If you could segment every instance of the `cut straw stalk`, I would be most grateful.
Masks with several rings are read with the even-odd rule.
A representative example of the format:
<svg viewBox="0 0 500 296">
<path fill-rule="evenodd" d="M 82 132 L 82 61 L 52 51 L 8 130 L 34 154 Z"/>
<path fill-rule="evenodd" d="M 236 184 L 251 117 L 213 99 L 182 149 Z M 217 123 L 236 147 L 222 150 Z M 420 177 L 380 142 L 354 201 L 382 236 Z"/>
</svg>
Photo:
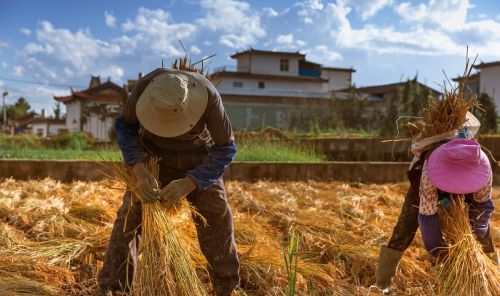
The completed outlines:
<svg viewBox="0 0 500 296">
<path fill-rule="evenodd" d="M 137 257 L 137 264 L 132 285 L 132 294 L 138 296 L 154 296 L 159 295 L 174 296 L 191 296 L 208 295 L 203 284 L 196 274 L 195 265 L 191 258 L 190 248 L 176 228 L 176 224 L 173 218 L 181 207 L 189 205 L 184 198 L 183 201 L 166 209 L 158 202 L 149 203 L 143 201 L 142 208 L 142 229 Z M 115 179 L 127 187 L 137 197 L 141 199 L 140 194 L 135 185 L 135 177 L 129 168 L 120 163 L 111 163 L 110 168 Z M 157 180 L 159 175 L 158 159 L 150 158 L 146 164 L 147 168 Z"/>
<path fill-rule="evenodd" d="M 423 122 L 419 122 L 410 124 L 412 129 L 415 129 L 418 134 L 420 139 L 437 135 L 458 129 L 465 123 L 467 112 L 478 106 L 478 102 L 476 96 L 471 95 L 466 91 L 475 59 L 472 63 L 467 56 L 464 72 L 459 84 L 456 88 L 448 89 L 445 84 L 442 88 L 444 93 L 443 98 L 435 97 L 430 98 L 423 109 Z"/>
<path fill-rule="evenodd" d="M 457 295 L 455 296 L 484 295 L 493 296 L 500 295 L 500 276 L 499 267 L 490 260 L 484 253 L 481 245 L 476 239 L 472 231 L 468 216 L 468 206 L 465 204 L 463 195 L 453 199 L 450 209 L 441 211 L 440 215 L 443 234 L 448 243 L 444 253 L 446 254 L 443 260 L 438 266 L 438 291 L 439 295 Z"/>
</svg>

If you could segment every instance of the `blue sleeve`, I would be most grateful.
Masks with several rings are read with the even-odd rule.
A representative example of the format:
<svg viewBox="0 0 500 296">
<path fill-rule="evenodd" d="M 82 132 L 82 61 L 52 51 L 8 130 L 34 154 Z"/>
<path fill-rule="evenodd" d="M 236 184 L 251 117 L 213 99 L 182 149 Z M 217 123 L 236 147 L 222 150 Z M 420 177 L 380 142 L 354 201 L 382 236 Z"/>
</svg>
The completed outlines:
<svg viewBox="0 0 500 296">
<path fill-rule="evenodd" d="M 418 214 L 418 220 L 423 242 L 426 249 L 432 256 L 436 256 L 439 254 L 440 248 L 445 246 L 444 241 L 442 237 L 439 220 L 438 214 L 426 215 Z"/>
<path fill-rule="evenodd" d="M 199 190 L 203 190 L 218 180 L 223 174 L 229 165 L 234 159 L 236 155 L 237 148 L 234 141 L 230 141 L 227 145 L 222 146 L 212 145 L 208 151 L 208 155 L 201 164 L 192 170 L 188 171 L 188 175 L 193 178 L 196 182 Z"/>
<path fill-rule="evenodd" d="M 489 226 L 489 222 L 493 212 L 494 208 L 493 200 L 491 198 L 484 202 L 472 201 L 469 207 L 469 217 L 472 223 L 473 230 L 475 235 L 480 238 L 484 238 L 487 232 Z"/>
<path fill-rule="evenodd" d="M 140 148 L 139 141 L 139 133 L 140 125 L 127 123 L 121 115 L 116 120 L 116 130 L 118 146 L 122 152 L 123 157 L 127 165 L 131 165 L 141 160 L 142 158 L 142 152 Z"/>
</svg>

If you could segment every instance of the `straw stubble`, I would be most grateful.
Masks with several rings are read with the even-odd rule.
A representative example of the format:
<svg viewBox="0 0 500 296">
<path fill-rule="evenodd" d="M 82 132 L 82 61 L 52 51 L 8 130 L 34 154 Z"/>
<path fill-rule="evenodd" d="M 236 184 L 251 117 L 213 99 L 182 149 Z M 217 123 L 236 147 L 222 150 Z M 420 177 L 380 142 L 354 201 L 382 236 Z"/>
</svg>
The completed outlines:
<svg viewBox="0 0 500 296">
<path fill-rule="evenodd" d="M 452 206 L 448 209 L 440 212 L 443 235 L 449 245 L 443 250 L 446 254 L 441 262 L 438 266 L 438 295 L 457 295 L 455 296 L 484 295 L 493 296 L 500 295 L 500 275 L 499 266 L 489 259 L 483 251 L 481 245 L 474 236 L 469 220 L 468 211 L 468 207 L 465 203 L 463 196 L 452 199 Z"/>
</svg>

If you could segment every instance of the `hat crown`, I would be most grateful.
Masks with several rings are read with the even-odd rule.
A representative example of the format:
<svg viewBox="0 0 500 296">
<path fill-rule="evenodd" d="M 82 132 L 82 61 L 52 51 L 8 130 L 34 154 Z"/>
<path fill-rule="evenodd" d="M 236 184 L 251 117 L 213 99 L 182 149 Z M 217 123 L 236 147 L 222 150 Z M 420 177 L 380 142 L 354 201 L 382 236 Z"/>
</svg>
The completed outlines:
<svg viewBox="0 0 500 296">
<path fill-rule="evenodd" d="M 184 109 L 188 94 L 188 86 L 186 81 L 179 76 L 174 74 L 169 74 L 165 75 L 161 75 L 152 81 L 151 102 L 153 109 L 167 116 L 172 117 L 178 116 Z"/>
<path fill-rule="evenodd" d="M 462 141 L 458 140 L 459 141 L 453 141 L 444 145 L 447 147 L 443 147 L 443 152 L 441 156 L 445 162 L 453 162 L 457 164 L 474 164 L 480 162 L 481 153 L 480 146 L 478 143 L 471 140 L 466 140 Z"/>
</svg>

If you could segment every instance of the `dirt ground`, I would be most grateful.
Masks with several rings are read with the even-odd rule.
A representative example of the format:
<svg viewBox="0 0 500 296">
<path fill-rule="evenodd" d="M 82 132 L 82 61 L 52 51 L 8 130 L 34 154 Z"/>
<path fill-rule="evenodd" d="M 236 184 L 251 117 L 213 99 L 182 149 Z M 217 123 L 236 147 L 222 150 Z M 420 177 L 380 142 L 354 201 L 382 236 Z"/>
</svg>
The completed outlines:
<svg viewBox="0 0 500 296">
<path fill-rule="evenodd" d="M 241 261 L 241 295 L 286 295 L 287 275 L 284 265 L 282 248 L 287 242 L 290 234 L 293 230 L 299 236 L 298 295 L 377 295 L 381 293 L 373 286 L 379 246 L 387 242 L 400 210 L 407 184 L 376 185 L 309 182 L 226 182 L 226 188 L 235 218 L 235 234 Z M 118 184 L 111 182 L 75 182 L 67 184 L 48 179 L 30 182 L 7 179 L 0 182 L 0 295 L 95 295 L 96 277 L 102 265 L 102 260 L 114 218 L 124 191 Z M 393 286 L 392 295 L 433 295 L 433 277 L 434 272 L 429 255 L 425 253 L 419 233 L 404 257 Z M 176 221 L 194 250 L 193 256 L 199 256 L 195 233 L 190 216 L 186 212 L 178 214 Z M 497 210 L 492 219 L 493 232 L 498 248 L 500 239 L 500 215 Z M 209 286 L 206 273 L 200 265 L 198 272 L 201 279 Z M 495 188 L 496 204 L 500 203 L 500 188 Z"/>
</svg>

